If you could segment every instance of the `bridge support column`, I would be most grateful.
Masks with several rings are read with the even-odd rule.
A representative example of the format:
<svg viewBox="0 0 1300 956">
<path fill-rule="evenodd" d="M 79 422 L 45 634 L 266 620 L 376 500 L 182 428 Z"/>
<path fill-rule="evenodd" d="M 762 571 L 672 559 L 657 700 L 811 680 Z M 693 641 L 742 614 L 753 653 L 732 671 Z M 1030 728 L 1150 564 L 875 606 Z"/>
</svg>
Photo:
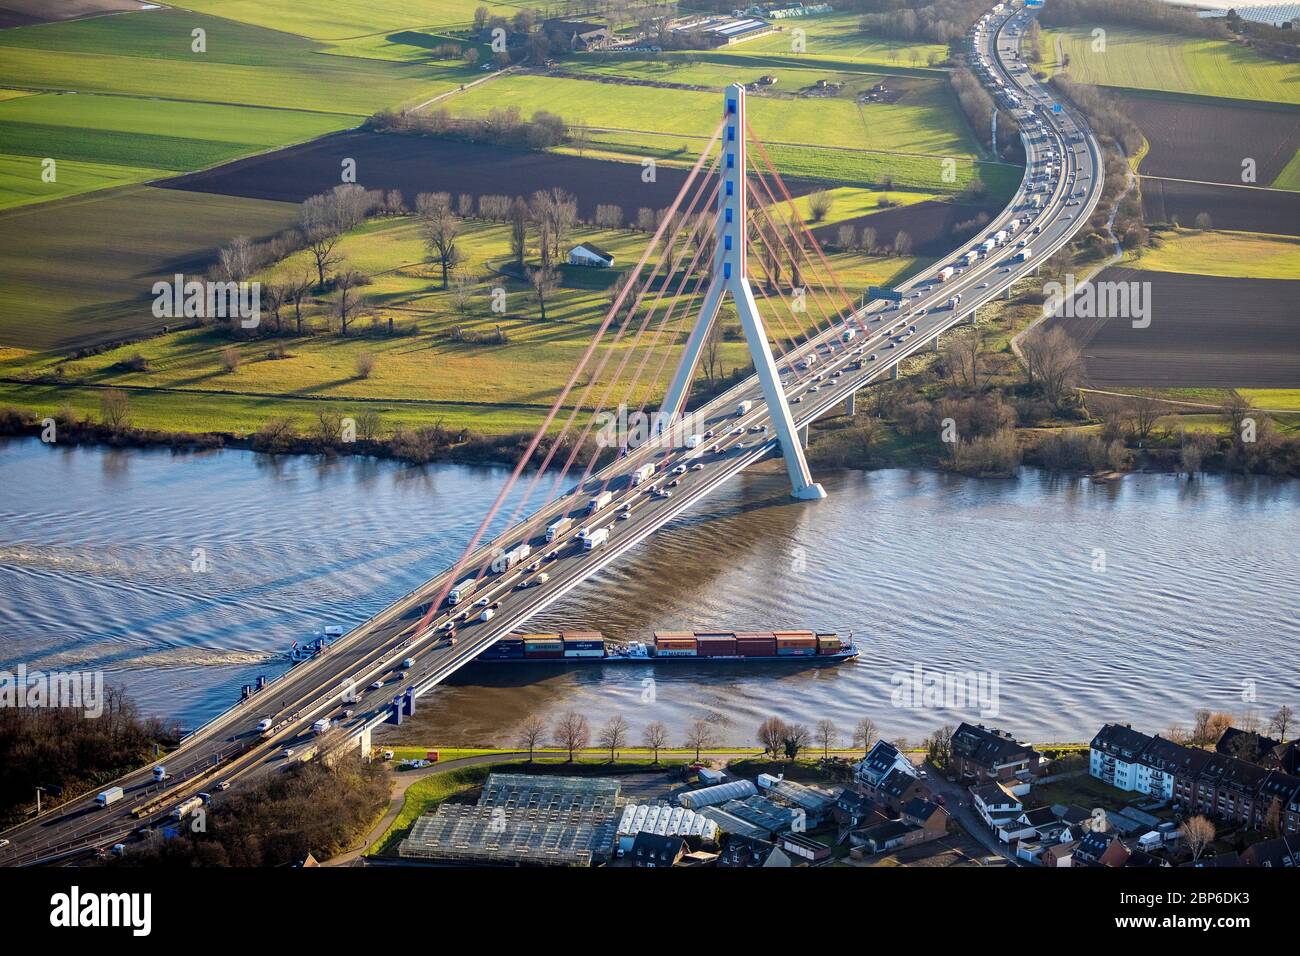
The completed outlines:
<svg viewBox="0 0 1300 956">
<path fill-rule="evenodd" d="M 661 422 L 675 422 L 683 411 L 689 385 L 724 293 L 730 293 L 734 302 L 789 475 L 794 498 L 811 499 L 826 497 L 823 488 L 812 479 L 767 339 L 767 334 L 747 276 L 748 219 L 745 88 L 735 83 L 724 90 L 725 135 L 721 147 L 723 157 L 716 232 L 717 237 L 710 286 L 661 409 Z"/>
<path fill-rule="evenodd" d="M 415 705 L 416 697 L 414 688 L 408 688 L 404 696 L 404 701 L 403 705 L 407 716 L 413 716 L 415 712 Z"/>
<path fill-rule="evenodd" d="M 940 337 L 936 335 L 932 341 L 933 350 L 936 354 L 940 352 Z"/>
<path fill-rule="evenodd" d="M 845 412 L 848 417 L 854 417 L 856 413 L 856 392 L 849 393 L 849 395 L 845 403 Z"/>
<path fill-rule="evenodd" d="M 809 425 L 805 425 L 798 429 L 797 434 L 798 442 L 802 448 L 807 448 L 809 441 Z"/>
<path fill-rule="evenodd" d="M 899 376 L 899 367 L 896 362 L 890 369 L 890 380 L 898 380 Z"/>
<path fill-rule="evenodd" d="M 357 743 L 363 760 L 369 763 L 372 749 L 372 730 L 368 727 L 360 733 L 357 739 Z"/>
</svg>

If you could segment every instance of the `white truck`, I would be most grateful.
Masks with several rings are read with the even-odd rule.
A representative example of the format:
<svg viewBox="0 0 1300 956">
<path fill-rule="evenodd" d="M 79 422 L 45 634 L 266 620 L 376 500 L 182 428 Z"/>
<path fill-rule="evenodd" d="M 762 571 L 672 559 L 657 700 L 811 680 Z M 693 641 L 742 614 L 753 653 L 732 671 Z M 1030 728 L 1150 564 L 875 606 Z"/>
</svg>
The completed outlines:
<svg viewBox="0 0 1300 956">
<path fill-rule="evenodd" d="M 737 406 L 735 416 L 738 417 L 745 415 L 752 409 L 754 403 L 750 400 L 742 400 Z"/>
<path fill-rule="evenodd" d="M 608 543 L 609 533 L 608 528 L 600 528 L 592 531 L 583 538 L 583 549 L 587 551 L 593 550 Z"/>
<path fill-rule="evenodd" d="M 99 808 L 106 808 L 121 799 L 124 795 L 123 789 L 119 786 L 115 786 L 99 793 L 96 797 L 96 803 Z"/>
<path fill-rule="evenodd" d="M 564 516 L 551 523 L 546 529 L 545 538 L 546 542 L 552 542 L 569 527 L 573 524 L 573 519 L 567 516 Z"/>
<path fill-rule="evenodd" d="M 496 573 L 504 573 L 528 558 L 531 554 L 531 546 L 527 543 L 523 543 L 511 549 L 496 555 L 492 563 L 492 570 Z"/>
<path fill-rule="evenodd" d="M 613 495 L 611 491 L 606 490 L 599 493 L 591 498 L 588 504 L 588 514 L 594 514 L 609 504 L 612 500 Z"/>
<path fill-rule="evenodd" d="M 155 782 L 165 782 L 169 777 L 169 776 L 164 765 L 158 765 L 153 768 L 153 778 Z"/>
<path fill-rule="evenodd" d="M 857 334 L 856 330 L 850 327 L 851 328 L 845 328 L 841 333 L 841 341 L 845 343 L 851 342 L 855 339 Z"/>
<path fill-rule="evenodd" d="M 631 485 L 634 487 L 638 486 L 654 475 L 655 471 L 655 466 L 652 462 L 638 468 L 631 476 Z M 695 447 L 700 443 L 698 442 L 694 445 L 690 444 L 689 438 L 687 447 Z M 691 436 L 692 439 L 703 439 L 698 436 Z"/>
<path fill-rule="evenodd" d="M 962 299 L 961 293 L 957 293 L 948 300 L 948 308 L 951 310 L 956 309 Z"/>
<path fill-rule="evenodd" d="M 1008 234 L 1006 230 L 1000 230 L 993 235 L 994 244 L 998 246 L 1004 244 L 1008 237 Z"/>
<path fill-rule="evenodd" d="M 955 272 L 954 268 L 951 266 L 947 266 L 939 270 L 938 277 L 938 281 L 945 282 L 953 276 Z"/>
<path fill-rule="evenodd" d="M 466 578 L 454 586 L 449 593 L 447 599 L 447 603 L 450 607 L 456 605 L 472 594 L 479 584 L 477 578 Z"/>
<path fill-rule="evenodd" d="M 190 814 L 204 805 L 204 800 L 200 797 L 196 796 L 188 799 L 177 806 L 172 812 L 172 817 L 178 821 L 182 820 Z"/>
<path fill-rule="evenodd" d="M 980 248 L 982 252 L 986 255 L 998 245 L 994 239 L 986 239 L 981 243 Z"/>
<path fill-rule="evenodd" d="M 1031 248 L 1027 246 L 1014 253 L 1013 261 L 1020 262 L 1024 262 L 1029 260 L 1031 256 Z"/>
<path fill-rule="evenodd" d="M 980 259 L 980 250 L 973 249 L 965 253 L 964 257 L 965 263 L 969 266 Z"/>
<path fill-rule="evenodd" d="M 331 721 L 327 718 L 321 718 L 313 723 L 312 730 L 314 734 L 319 735 L 326 733 L 331 729 Z"/>
</svg>

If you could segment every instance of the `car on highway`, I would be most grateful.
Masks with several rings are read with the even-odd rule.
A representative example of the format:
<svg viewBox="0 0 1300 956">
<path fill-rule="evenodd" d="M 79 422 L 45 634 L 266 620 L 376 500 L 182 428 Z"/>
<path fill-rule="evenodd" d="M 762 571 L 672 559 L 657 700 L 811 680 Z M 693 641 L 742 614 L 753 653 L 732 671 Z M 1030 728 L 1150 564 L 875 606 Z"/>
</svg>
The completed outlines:
<svg viewBox="0 0 1300 956">
<path fill-rule="evenodd" d="M 264 732 L 270 729 L 273 725 L 273 719 L 268 717 L 260 720 L 256 727 L 257 732 Z"/>
<path fill-rule="evenodd" d="M 672 469 L 672 474 L 677 475 L 685 474 L 688 470 L 687 465 L 683 463 L 678 465 Z"/>
<path fill-rule="evenodd" d="M 803 396 L 795 396 L 791 401 L 792 404 L 800 404 L 803 400 Z"/>
<path fill-rule="evenodd" d="M 702 470 L 705 466 L 701 463 L 696 463 L 691 466 L 691 471 L 697 471 Z"/>
<path fill-rule="evenodd" d="M 297 751 L 293 748 L 287 748 L 283 751 L 282 755 L 285 760 L 290 759 L 294 757 Z"/>
<path fill-rule="evenodd" d="M 817 385 L 812 385 L 808 390 L 809 393 L 817 393 L 821 388 Z"/>
<path fill-rule="evenodd" d="M 626 521 L 631 519 L 632 515 L 631 511 L 625 511 L 618 514 L 617 520 L 622 521 Z"/>
<path fill-rule="evenodd" d="M 737 426 L 730 430 L 730 435 L 739 435 L 744 433 L 744 429 L 743 426 Z"/>
<path fill-rule="evenodd" d="M 492 603 L 491 599 L 487 597 L 484 597 L 475 602 L 475 606 L 481 608 L 486 607 Z"/>
<path fill-rule="evenodd" d="M 661 499 L 667 499 L 671 498 L 671 492 L 665 489 L 656 489 L 654 492 L 654 497 Z"/>
<path fill-rule="evenodd" d="M 667 483 L 666 487 L 672 488 L 680 485 L 680 478 L 674 478 Z"/>
<path fill-rule="evenodd" d="M 867 361 L 877 361 L 878 357 L 877 353 L 872 353 L 867 356 Z"/>
<path fill-rule="evenodd" d="M 381 689 L 386 683 L 381 679 L 377 679 L 369 686 L 373 689 Z"/>
<path fill-rule="evenodd" d="M 216 789 L 223 792 L 229 790 L 231 785 L 229 781 L 221 781 L 216 785 Z"/>
</svg>

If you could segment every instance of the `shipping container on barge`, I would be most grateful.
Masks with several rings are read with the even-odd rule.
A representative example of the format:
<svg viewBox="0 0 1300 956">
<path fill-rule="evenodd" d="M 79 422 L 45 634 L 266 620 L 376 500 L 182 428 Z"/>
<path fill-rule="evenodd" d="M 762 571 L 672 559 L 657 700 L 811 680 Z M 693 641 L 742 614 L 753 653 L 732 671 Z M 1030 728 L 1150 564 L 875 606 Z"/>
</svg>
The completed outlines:
<svg viewBox="0 0 1300 956">
<path fill-rule="evenodd" d="M 698 632 L 655 632 L 651 641 L 624 642 L 606 638 L 597 631 L 573 631 L 506 635 L 476 657 L 474 663 L 556 663 L 571 664 L 594 663 L 649 663 L 690 661 L 771 662 L 818 666 L 837 664 L 859 656 L 850 634 L 846 640 L 833 633 L 820 633 L 809 630 L 738 632 L 720 631 Z"/>
</svg>

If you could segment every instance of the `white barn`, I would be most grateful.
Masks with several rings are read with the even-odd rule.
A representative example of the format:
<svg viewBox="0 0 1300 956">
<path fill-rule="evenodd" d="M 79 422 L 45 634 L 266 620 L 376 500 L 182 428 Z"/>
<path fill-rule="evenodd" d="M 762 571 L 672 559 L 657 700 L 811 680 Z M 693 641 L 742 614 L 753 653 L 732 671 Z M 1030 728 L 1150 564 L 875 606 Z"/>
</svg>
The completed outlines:
<svg viewBox="0 0 1300 956">
<path fill-rule="evenodd" d="M 615 261 L 614 256 L 589 243 L 583 243 L 579 244 L 571 249 L 568 259 L 569 264 L 573 265 L 606 268 L 612 267 Z"/>
</svg>

